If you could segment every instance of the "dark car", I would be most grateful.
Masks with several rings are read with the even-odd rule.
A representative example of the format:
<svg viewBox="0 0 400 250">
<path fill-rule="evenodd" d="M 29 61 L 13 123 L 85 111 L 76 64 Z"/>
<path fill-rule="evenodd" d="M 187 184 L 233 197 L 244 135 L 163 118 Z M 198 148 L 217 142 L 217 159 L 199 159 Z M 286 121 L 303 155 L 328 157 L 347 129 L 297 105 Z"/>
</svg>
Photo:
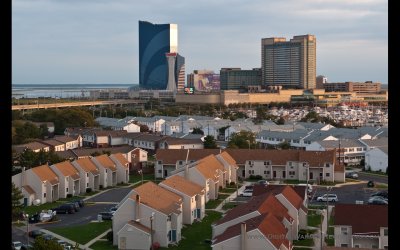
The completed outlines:
<svg viewBox="0 0 400 250">
<path fill-rule="evenodd" d="M 371 197 L 380 196 L 378 197 L 383 197 L 387 199 L 388 199 L 388 192 L 387 190 L 384 190 L 376 192 L 372 194 L 371 193 Z"/>
<path fill-rule="evenodd" d="M 56 211 L 57 214 L 62 213 L 68 214 L 72 214 L 75 213 L 75 208 L 74 204 L 63 204 L 58 207 L 54 208 L 53 211 Z"/>
<path fill-rule="evenodd" d="M 74 207 L 75 212 L 78 212 L 80 210 L 80 206 L 78 202 L 70 202 L 65 204 L 71 205 L 70 204 Z"/>
<path fill-rule="evenodd" d="M 40 222 L 40 215 L 37 213 L 35 214 L 30 217 L 29 218 L 29 223 L 36 223 Z"/>
<path fill-rule="evenodd" d="M 41 236 L 44 240 L 48 241 L 52 240 L 56 240 L 57 239 L 53 236 L 48 234 L 44 234 Z"/>
<path fill-rule="evenodd" d="M 113 212 L 106 211 L 104 212 L 100 212 L 99 215 L 101 215 L 103 220 L 111 220 L 113 216 Z"/>
<path fill-rule="evenodd" d="M 34 239 L 39 236 L 43 235 L 44 233 L 39 230 L 33 230 L 28 233 L 30 237 L 34 238 Z"/>
<path fill-rule="evenodd" d="M 81 200 L 76 200 L 72 202 L 78 202 L 78 203 L 80 207 L 84 207 L 85 202 L 84 201 L 83 199 L 79 199 Z"/>
</svg>

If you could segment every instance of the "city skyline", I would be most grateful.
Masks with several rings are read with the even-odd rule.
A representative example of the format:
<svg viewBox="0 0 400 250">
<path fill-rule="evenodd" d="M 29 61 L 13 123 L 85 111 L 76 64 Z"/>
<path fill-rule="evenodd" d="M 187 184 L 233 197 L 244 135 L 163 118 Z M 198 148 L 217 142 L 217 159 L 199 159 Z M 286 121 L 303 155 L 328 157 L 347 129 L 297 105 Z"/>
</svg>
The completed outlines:
<svg viewBox="0 0 400 250">
<path fill-rule="evenodd" d="M 137 21 L 144 20 L 155 23 L 176 23 L 179 27 L 179 50 L 186 58 L 185 66 L 187 74 L 197 70 L 207 69 L 217 72 L 222 68 L 237 67 L 248 69 L 261 67 L 261 39 L 267 37 L 291 37 L 304 34 L 314 34 L 317 39 L 316 75 L 326 75 L 329 82 L 358 81 L 375 81 L 388 84 L 388 45 L 387 0 L 349 1 L 324 1 L 316 0 L 294 1 L 253 1 L 249 3 L 240 1 L 205 1 L 199 2 L 189 1 L 171 3 L 167 6 L 159 1 L 134 2 L 121 0 L 115 1 L 80 1 L 70 5 L 68 1 L 42 1 L 12 0 L 12 84 L 30 83 L 34 84 L 99 83 L 139 83 L 139 71 L 138 60 L 139 54 Z"/>
</svg>

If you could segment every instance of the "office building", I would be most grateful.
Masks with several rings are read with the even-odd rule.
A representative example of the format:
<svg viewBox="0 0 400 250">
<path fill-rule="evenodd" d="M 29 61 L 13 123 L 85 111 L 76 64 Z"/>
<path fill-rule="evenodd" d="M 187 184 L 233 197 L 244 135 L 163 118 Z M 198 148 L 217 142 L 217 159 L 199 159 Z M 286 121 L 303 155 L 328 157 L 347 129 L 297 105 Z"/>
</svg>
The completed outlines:
<svg viewBox="0 0 400 250">
<path fill-rule="evenodd" d="M 328 83 L 328 78 L 326 76 L 320 75 L 316 77 L 316 88 L 318 89 L 322 89 L 324 88 L 324 84 L 327 83 Z"/>
<path fill-rule="evenodd" d="M 261 85 L 261 78 L 262 74 L 260 68 L 254 68 L 250 70 L 243 70 L 240 68 L 221 68 L 220 73 L 220 80 L 221 90 L 243 90 L 247 92 L 248 86 Z"/>
<path fill-rule="evenodd" d="M 286 89 L 312 89 L 316 87 L 316 39 L 314 35 L 302 35 L 298 36 L 294 36 L 290 41 L 286 41 L 286 38 L 279 38 L 275 37 L 262 39 L 262 83 L 266 85 L 279 85 Z"/>
<path fill-rule="evenodd" d="M 176 92 L 182 92 L 184 91 L 185 83 L 185 59 L 177 53 L 166 53 L 167 62 L 168 66 L 168 75 L 167 90 L 168 90 Z"/>
<path fill-rule="evenodd" d="M 145 21 L 139 21 L 139 87 L 143 89 L 158 89 L 162 90 L 167 88 L 168 76 L 168 67 L 166 57 L 166 53 L 178 53 L 178 29 L 177 24 L 155 24 Z"/>
</svg>

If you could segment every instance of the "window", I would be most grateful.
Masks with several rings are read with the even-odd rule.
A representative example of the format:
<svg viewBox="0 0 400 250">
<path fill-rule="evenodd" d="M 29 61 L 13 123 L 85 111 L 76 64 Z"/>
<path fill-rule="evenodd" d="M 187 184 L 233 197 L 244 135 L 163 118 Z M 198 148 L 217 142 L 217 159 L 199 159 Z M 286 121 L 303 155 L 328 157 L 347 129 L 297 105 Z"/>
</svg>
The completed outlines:
<svg viewBox="0 0 400 250">
<path fill-rule="evenodd" d="M 348 244 L 346 244 L 342 243 L 341 246 L 342 247 L 348 247 Z"/>
<path fill-rule="evenodd" d="M 321 171 L 320 173 L 320 177 L 322 178 L 323 177 L 323 173 Z"/>
<path fill-rule="evenodd" d="M 329 177 L 330 175 L 330 173 L 326 173 L 326 177 Z"/>
<path fill-rule="evenodd" d="M 267 162 L 264 162 L 264 165 L 267 165 Z"/>
<path fill-rule="evenodd" d="M 289 162 L 288 165 L 291 166 L 292 166 L 292 162 Z"/>
<path fill-rule="evenodd" d="M 86 177 L 89 177 L 89 173 L 86 173 Z"/>
<path fill-rule="evenodd" d="M 67 188 L 66 188 L 66 192 L 67 194 L 69 189 Z"/>
<path fill-rule="evenodd" d="M 162 170 L 158 170 L 158 173 L 162 173 Z"/>
<path fill-rule="evenodd" d="M 46 193 L 43 193 L 43 197 L 46 198 Z"/>
<path fill-rule="evenodd" d="M 158 165 L 159 163 L 161 166 L 162 162 L 163 161 L 158 161 Z"/>
<path fill-rule="evenodd" d="M 350 148 L 349 151 L 350 152 L 354 152 L 354 148 Z"/>
<path fill-rule="evenodd" d="M 363 148 L 357 148 L 358 153 L 359 151 L 363 151 Z"/>
<path fill-rule="evenodd" d="M 346 227 L 341 227 L 341 233 L 345 235 L 347 235 L 347 234 L 348 230 L 347 232 L 348 228 Z M 347 244 L 346 245 L 347 247 Z"/>
<path fill-rule="evenodd" d="M 360 248 L 360 245 L 358 244 L 353 246 L 355 247 L 353 248 Z"/>
<path fill-rule="evenodd" d="M 266 174 L 269 175 L 270 173 L 270 171 L 266 171 Z"/>
<path fill-rule="evenodd" d="M 264 171 L 264 174 L 267 174 L 267 171 Z"/>
<path fill-rule="evenodd" d="M 327 163 L 326 162 L 325 167 L 330 167 L 330 165 L 331 164 Z"/>
<path fill-rule="evenodd" d="M 388 228 L 384 229 L 384 236 L 388 236 L 388 229 L 386 229 Z"/>
<path fill-rule="evenodd" d="M 182 161 L 179 161 L 178 164 L 181 165 L 182 165 Z"/>
<path fill-rule="evenodd" d="M 295 175 L 295 171 L 289 171 L 289 175 Z"/>
<path fill-rule="evenodd" d="M 86 183 L 86 187 L 90 186 L 89 185 L 89 183 Z"/>
</svg>

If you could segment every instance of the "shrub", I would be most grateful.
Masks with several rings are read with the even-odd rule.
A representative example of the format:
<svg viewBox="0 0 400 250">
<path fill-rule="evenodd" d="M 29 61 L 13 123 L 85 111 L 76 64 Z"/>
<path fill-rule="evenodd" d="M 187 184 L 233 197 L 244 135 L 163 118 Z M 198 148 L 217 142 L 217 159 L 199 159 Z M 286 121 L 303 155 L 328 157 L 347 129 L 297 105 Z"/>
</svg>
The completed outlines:
<svg viewBox="0 0 400 250">
<path fill-rule="evenodd" d="M 113 231 L 111 231 L 107 233 L 106 237 L 108 241 L 113 242 Z"/>
<path fill-rule="evenodd" d="M 235 185 L 235 181 L 234 183 L 233 181 L 228 184 L 231 186 Z"/>
<path fill-rule="evenodd" d="M 70 198 L 72 197 L 72 194 L 66 194 L 68 195 L 65 197 Z"/>
<path fill-rule="evenodd" d="M 261 180 L 262 178 L 262 176 L 260 175 L 250 175 L 249 178 L 251 180 Z"/>
<path fill-rule="evenodd" d="M 92 192 L 92 189 L 91 188 L 87 188 L 86 191 L 86 193 L 88 193 Z"/>
<path fill-rule="evenodd" d="M 103 189 L 103 185 L 99 185 L 99 189 Z"/>
</svg>

